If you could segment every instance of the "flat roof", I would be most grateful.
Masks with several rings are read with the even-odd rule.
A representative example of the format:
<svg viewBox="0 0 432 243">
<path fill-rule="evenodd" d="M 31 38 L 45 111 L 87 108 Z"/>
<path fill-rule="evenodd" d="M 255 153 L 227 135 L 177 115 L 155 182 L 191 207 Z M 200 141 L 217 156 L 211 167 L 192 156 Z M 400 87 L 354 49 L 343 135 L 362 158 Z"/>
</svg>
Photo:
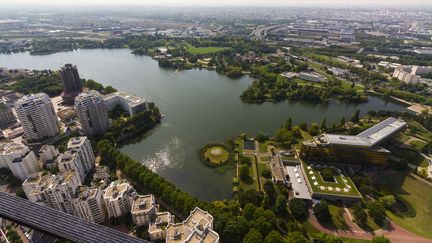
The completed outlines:
<svg viewBox="0 0 432 243">
<path fill-rule="evenodd" d="M 40 205 L 18 197 L 10 195 L 0 191 L 0 217 L 4 218 L 39 231 L 45 232 L 73 242 L 103 242 L 112 243 L 125 242 L 132 243 L 149 242 L 144 240 L 134 237 L 99 224 L 89 222 L 78 217 L 64 213 L 48 207 Z"/>
<path fill-rule="evenodd" d="M 148 195 L 140 195 L 138 196 L 133 200 L 131 212 L 133 213 L 148 212 L 151 208 L 155 207 L 155 200 L 152 194 Z"/>
<path fill-rule="evenodd" d="M 291 186 L 293 189 L 295 198 L 306 199 L 310 200 L 312 199 L 311 194 L 307 185 L 307 183 L 302 171 L 302 169 L 300 163 L 297 165 L 289 165 L 285 166 L 285 168 L 288 173 L 290 182 L 291 182 Z"/>
</svg>

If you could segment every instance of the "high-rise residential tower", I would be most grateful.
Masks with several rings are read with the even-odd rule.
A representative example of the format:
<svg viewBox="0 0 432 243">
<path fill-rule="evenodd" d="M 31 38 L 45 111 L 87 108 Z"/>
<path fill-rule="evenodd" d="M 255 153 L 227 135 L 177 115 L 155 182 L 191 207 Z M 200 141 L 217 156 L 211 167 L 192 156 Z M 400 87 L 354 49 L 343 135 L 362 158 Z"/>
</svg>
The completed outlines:
<svg viewBox="0 0 432 243">
<path fill-rule="evenodd" d="M 73 104 L 75 98 L 78 94 L 82 92 L 82 85 L 80 77 L 76 66 L 71 64 L 66 64 L 66 65 L 62 67 L 59 71 L 64 85 L 64 92 L 62 93 L 62 97 L 63 101 L 67 104 Z"/>
<path fill-rule="evenodd" d="M 109 125 L 108 114 L 106 106 L 102 96 L 98 91 L 91 90 L 80 94 L 75 98 L 75 106 L 76 112 L 80 122 L 82 130 L 86 135 L 91 137 L 101 135 L 107 130 Z"/>
<path fill-rule="evenodd" d="M 36 141 L 55 136 L 59 133 L 59 125 L 57 117 L 55 113 L 53 105 L 50 99 L 47 94 L 43 93 L 37 93 L 24 96 L 15 103 L 15 107 L 17 115 L 23 127 L 24 131 L 25 138 L 31 141 Z"/>
</svg>

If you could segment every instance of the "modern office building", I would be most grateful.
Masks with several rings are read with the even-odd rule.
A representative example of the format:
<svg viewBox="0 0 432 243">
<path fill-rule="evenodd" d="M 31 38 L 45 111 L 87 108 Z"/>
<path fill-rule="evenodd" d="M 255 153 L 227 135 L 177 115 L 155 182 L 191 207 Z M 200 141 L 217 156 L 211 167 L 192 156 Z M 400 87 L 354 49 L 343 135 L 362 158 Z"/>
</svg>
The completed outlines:
<svg viewBox="0 0 432 243">
<path fill-rule="evenodd" d="M 173 217 L 170 212 L 159 212 L 155 215 L 154 219 L 150 222 L 148 231 L 151 241 L 163 240 L 166 239 L 166 226 L 173 223 L 174 222 Z"/>
<path fill-rule="evenodd" d="M 166 231 L 166 243 L 179 242 L 191 242 L 214 243 L 219 243 L 219 236 L 217 232 L 213 231 L 213 217 L 207 212 L 197 207 L 190 213 L 190 215 L 186 220 L 181 223 L 173 224 L 168 224 Z"/>
<path fill-rule="evenodd" d="M 114 109 L 118 106 L 119 107 L 123 110 L 127 112 L 128 112 L 131 117 L 137 113 L 143 111 L 147 108 L 146 101 L 136 96 L 126 93 L 124 92 L 118 91 L 104 96 L 104 100 L 108 110 L 110 111 Z"/>
<path fill-rule="evenodd" d="M 127 214 L 131 209 L 131 199 L 132 201 L 131 195 L 134 192 L 132 187 L 127 180 L 118 180 L 113 182 L 103 191 L 103 199 L 107 210 L 108 218 L 116 218 Z"/>
<path fill-rule="evenodd" d="M 105 219 L 105 215 L 103 207 L 102 190 L 98 187 L 94 187 L 90 188 L 86 186 L 80 186 L 77 191 L 77 195 L 75 197 L 72 201 L 73 201 L 74 214 L 79 217 L 88 221 L 96 223 L 103 223 Z"/>
<path fill-rule="evenodd" d="M 51 137 L 58 135 L 59 131 L 59 124 L 54 109 L 53 105 L 50 99 L 47 94 L 43 93 L 37 93 L 24 96 L 15 103 L 15 107 L 17 115 L 24 129 L 24 134 L 25 138 L 31 141 L 36 141 Z"/>
<path fill-rule="evenodd" d="M 83 136 L 81 137 L 76 137 L 72 138 L 68 141 L 67 148 L 69 150 L 77 152 L 82 164 L 83 170 L 86 173 L 90 172 L 94 167 L 95 165 L 95 158 L 94 154 L 90 140 L 87 137 Z"/>
<path fill-rule="evenodd" d="M 18 178 L 23 181 L 35 174 L 39 169 L 37 162 L 37 159 L 34 153 L 26 146 L 22 144 L 18 143 L 10 142 L 5 143 L 0 143 L 0 168 L 7 168 L 11 170 L 14 176 Z"/>
<path fill-rule="evenodd" d="M 134 198 L 132 202 L 131 212 L 132 220 L 136 226 L 148 225 L 153 217 L 155 216 L 157 210 L 156 207 L 155 200 L 153 195 L 139 195 Z"/>
<path fill-rule="evenodd" d="M 81 80 L 79 76 L 78 71 L 76 66 L 71 64 L 67 64 L 61 68 L 59 72 L 60 72 L 61 78 L 64 86 L 64 90 L 62 94 L 62 98 L 64 102 L 64 103 L 72 105 L 74 102 L 75 98 L 78 94 L 82 92 L 82 85 Z"/>
<path fill-rule="evenodd" d="M 304 80 L 314 82 L 319 82 L 323 81 L 323 78 L 321 76 L 314 74 L 302 72 L 300 74 L 299 72 L 298 78 Z"/>
<path fill-rule="evenodd" d="M 11 108 L 6 105 L 6 101 L 0 100 L 0 127 L 6 126 L 7 125 L 12 124 L 16 122 L 16 118 Z"/>
<path fill-rule="evenodd" d="M 82 130 L 84 134 L 91 137 L 101 135 L 108 129 L 109 125 L 108 113 L 106 105 L 102 96 L 98 91 L 91 90 L 80 94 L 75 98 L 75 109 L 81 125 Z"/>
<path fill-rule="evenodd" d="M 83 164 L 78 154 L 78 152 L 71 150 L 69 150 L 59 156 L 58 157 L 57 162 L 59 170 L 63 173 L 71 171 L 75 171 L 82 182 L 83 181 L 84 181 L 86 174 L 84 171 Z"/>
<path fill-rule="evenodd" d="M 386 164 L 390 156 L 390 152 L 379 145 L 406 126 L 406 122 L 396 118 L 390 117 L 374 126 L 355 136 L 330 134 L 324 134 L 314 137 L 313 140 L 302 142 L 300 152 L 300 157 L 314 162 L 322 162 L 353 163 L 363 164 L 384 165 Z"/>
</svg>

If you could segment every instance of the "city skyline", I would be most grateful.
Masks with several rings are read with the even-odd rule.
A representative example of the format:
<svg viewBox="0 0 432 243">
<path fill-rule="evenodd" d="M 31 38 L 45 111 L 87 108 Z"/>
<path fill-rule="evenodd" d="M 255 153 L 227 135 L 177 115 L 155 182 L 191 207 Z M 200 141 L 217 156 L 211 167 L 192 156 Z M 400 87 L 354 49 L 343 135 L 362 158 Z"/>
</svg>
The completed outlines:
<svg viewBox="0 0 432 243">
<path fill-rule="evenodd" d="M 429 0 L 393 0 L 395 1 L 387 0 L 378 1 L 370 0 L 359 1 L 353 2 L 349 2 L 342 0 L 332 0 L 328 1 L 318 0 L 305 0 L 300 3 L 296 1 L 270 0 L 264 2 L 259 0 L 239 0 L 233 1 L 223 0 L 215 2 L 216 1 L 202 0 L 183 0 L 179 1 L 169 0 L 161 0 L 156 3 L 154 1 L 142 0 L 127 0 L 123 1 L 115 0 L 77 0 L 72 3 L 68 1 L 42 0 L 33 1 L 29 0 L 5 0 L 2 4 L 13 6 L 19 5 L 34 6 L 44 5 L 59 6 L 67 6 L 74 5 L 72 6 L 111 5 L 132 5 L 155 6 L 192 6 L 190 5 L 199 6 L 207 6 L 211 7 L 218 6 L 291 6 L 328 6 L 335 7 L 367 5 L 372 6 L 379 6 L 410 5 L 414 6 L 431 4 Z"/>
</svg>

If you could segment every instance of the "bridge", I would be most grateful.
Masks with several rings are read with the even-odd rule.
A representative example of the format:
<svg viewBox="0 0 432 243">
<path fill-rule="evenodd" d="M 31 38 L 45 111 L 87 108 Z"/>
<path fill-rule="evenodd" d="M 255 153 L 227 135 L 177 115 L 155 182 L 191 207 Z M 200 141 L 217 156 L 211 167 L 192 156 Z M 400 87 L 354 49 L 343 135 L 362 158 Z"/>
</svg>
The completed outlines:
<svg viewBox="0 0 432 243">
<path fill-rule="evenodd" d="M 48 207 L 33 203 L 27 200 L 1 192 L 0 193 L 0 217 L 5 219 L 33 229 L 39 231 L 73 242 L 92 243 L 101 242 L 108 243 L 116 243 L 120 242 L 131 243 L 142 243 L 147 241 L 131 236 L 105 226 L 86 221 L 78 217 L 61 212 Z"/>
</svg>

